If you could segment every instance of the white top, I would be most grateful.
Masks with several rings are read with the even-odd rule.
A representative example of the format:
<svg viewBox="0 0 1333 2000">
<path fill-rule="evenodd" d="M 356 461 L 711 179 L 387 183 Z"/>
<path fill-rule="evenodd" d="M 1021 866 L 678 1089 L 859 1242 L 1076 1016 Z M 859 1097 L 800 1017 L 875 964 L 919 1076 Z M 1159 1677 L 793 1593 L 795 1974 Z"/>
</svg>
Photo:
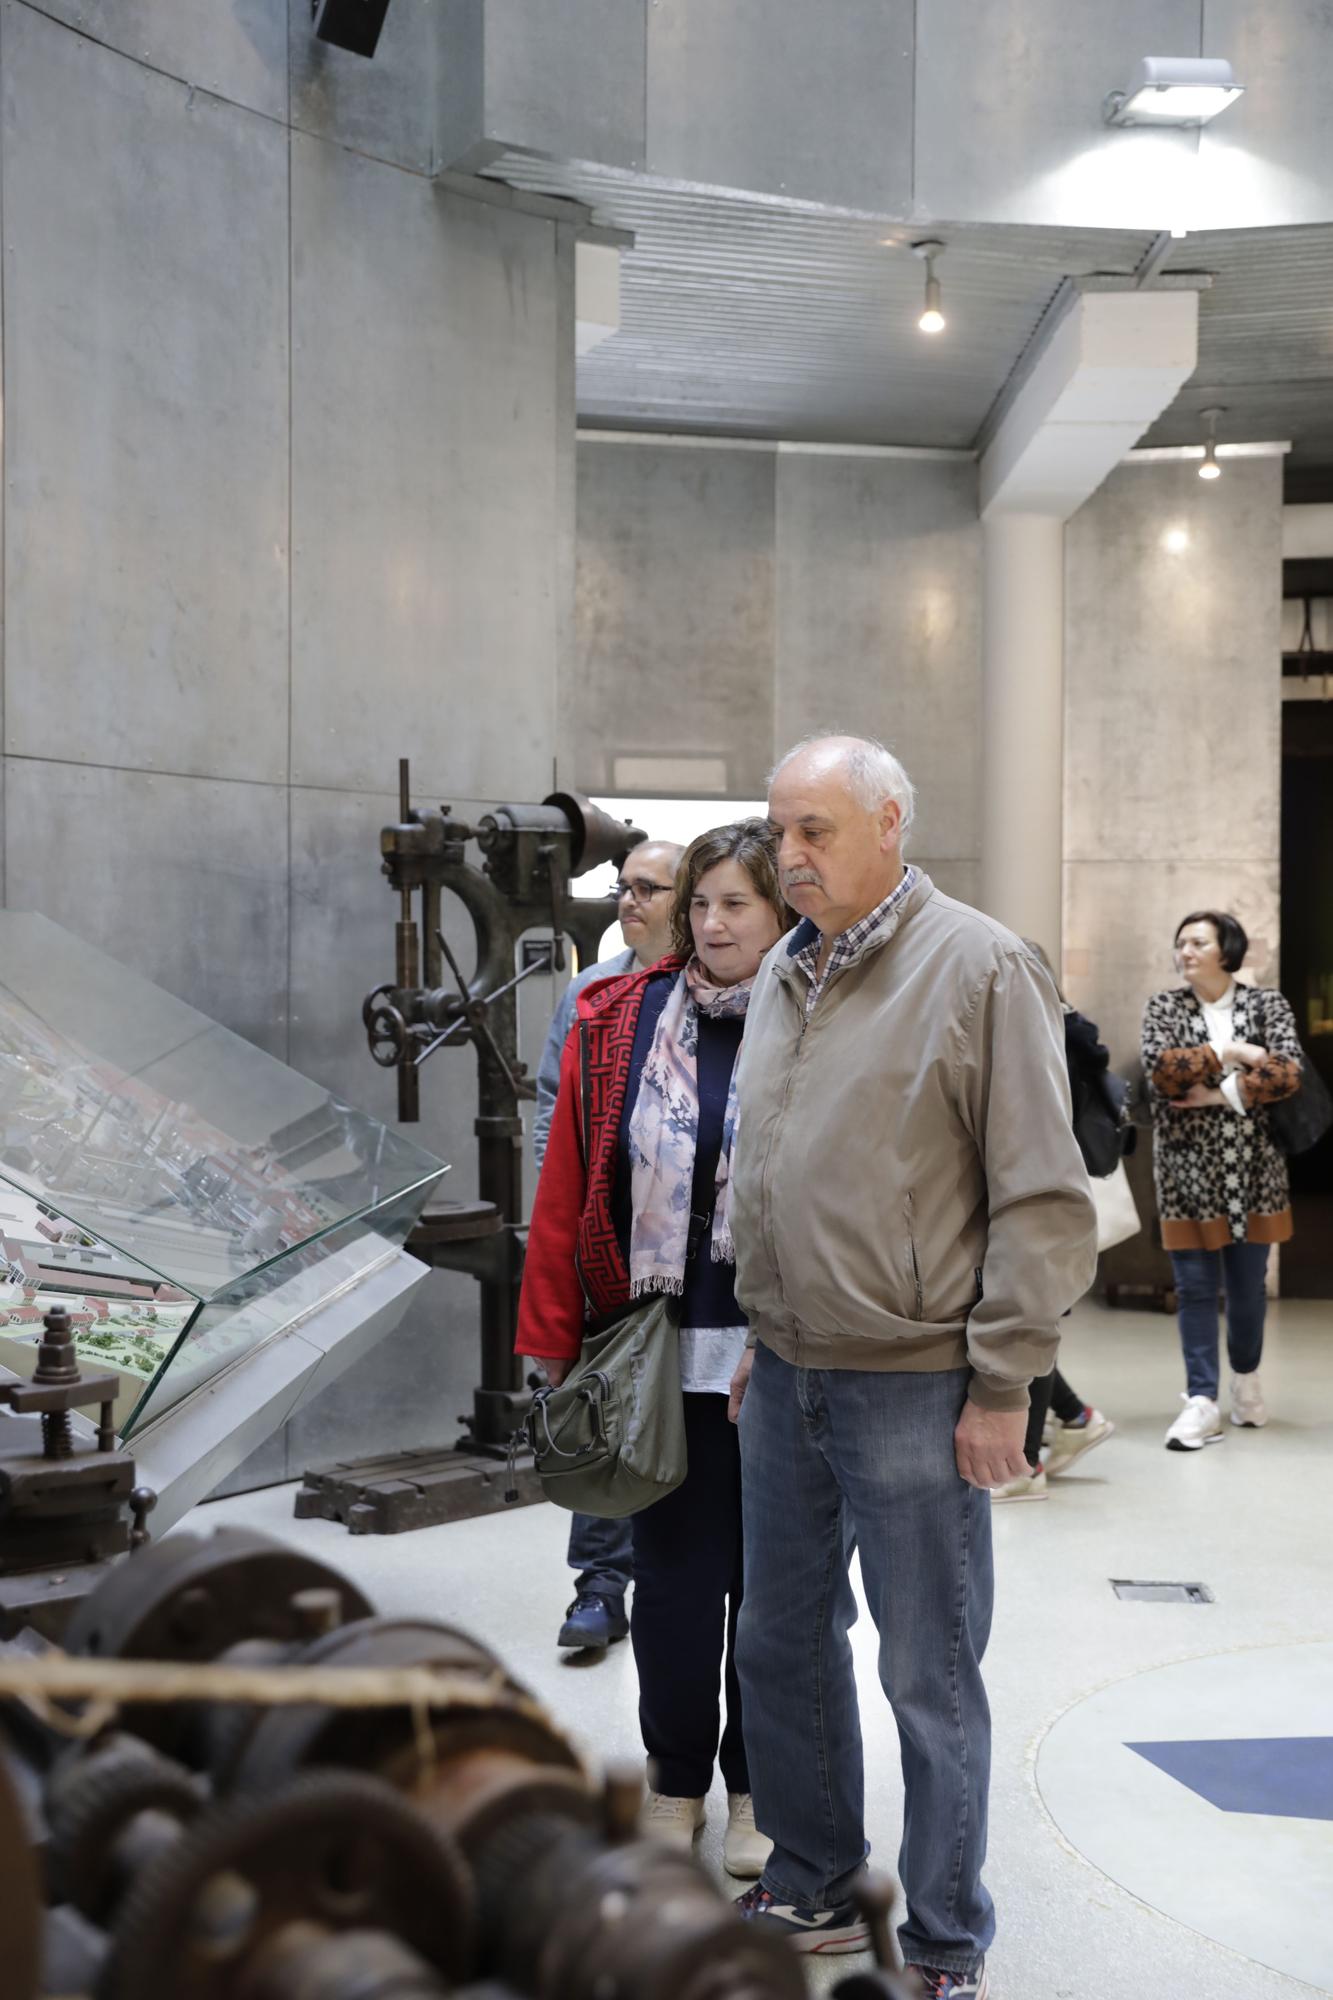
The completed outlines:
<svg viewBox="0 0 1333 2000">
<path fill-rule="evenodd" d="M 1198 996 L 1204 1019 L 1208 1043 L 1221 1058 L 1226 1048 L 1236 1040 L 1234 1029 L 1234 1011 L 1237 988 L 1234 979 L 1218 1000 L 1209 1003 Z M 1220 1087 L 1226 1104 L 1239 1115 L 1247 1115 L 1247 1108 L 1240 1094 L 1238 1071 L 1233 1067 L 1224 1072 Z"/>
<path fill-rule="evenodd" d="M 734 1327 L 718 1328 L 680 1328 L 679 1338 L 682 1390 L 686 1393 L 728 1393 L 732 1376 L 745 1350 L 749 1328 L 742 1324 Z"/>
</svg>

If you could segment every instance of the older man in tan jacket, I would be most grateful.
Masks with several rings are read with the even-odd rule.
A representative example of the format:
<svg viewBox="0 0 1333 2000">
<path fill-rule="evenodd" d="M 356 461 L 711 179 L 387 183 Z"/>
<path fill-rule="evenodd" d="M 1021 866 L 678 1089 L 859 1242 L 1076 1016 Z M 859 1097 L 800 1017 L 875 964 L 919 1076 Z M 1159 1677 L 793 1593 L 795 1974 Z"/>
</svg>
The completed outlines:
<svg viewBox="0 0 1333 2000">
<path fill-rule="evenodd" d="M 902 856 L 914 799 L 905 771 L 880 743 L 836 736 L 801 744 L 778 765 L 769 788 L 784 894 L 805 919 L 764 961 L 751 1002 L 739 1071 L 740 1120 L 732 1207 L 740 1295 L 754 1339 L 732 1387 L 742 1444 L 747 1586 L 738 1648 L 756 1818 L 775 1846 L 762 1880 L 739 1901 L 744 1914 L 817 1953 L 859 1950 L 867 1938 L 852 1892 L 865 1860 L 862 1749 L 848 1632 L 856 1611 L 847 1569 L 854 1544 L 880 1641 L 880 1675 L 899 1729 L 905 1783 L 903 1955 L 931 2000 L 981 2000 L 995 1915 L 984 1884 L 990 1720 L 980 1670 L 994 1596 L 988 1490 L 1022 1471 L 1028 1381 L 1053 1367 L 1059 1318 L 1092 1282 L 1096 1219 L 1071 1123 L 1060 1011 L 1049 974 L 1015 935 L 940 891 Z"/>
</svg>

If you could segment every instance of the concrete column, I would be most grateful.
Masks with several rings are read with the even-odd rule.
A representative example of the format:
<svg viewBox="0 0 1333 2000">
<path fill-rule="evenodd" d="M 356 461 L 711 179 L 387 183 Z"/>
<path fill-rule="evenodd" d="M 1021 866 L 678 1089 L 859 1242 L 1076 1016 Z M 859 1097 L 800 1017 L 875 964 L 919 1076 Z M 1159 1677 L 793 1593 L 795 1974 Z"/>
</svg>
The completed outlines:
<svg viewBox="0 0 1333 2000">
<path fill-rule="evenodd" d="M 1058 969 L 1061 949 L 1064 650 L 1064 524 L 1053 514 L 1000 513 L 984 520 L 983 733 L 981 839 L 981 907 L 1013 930 L 1040 943 Z"/>
<path fill-rule="evenodd" d="M 1062 944 L 1064 668 L 1064 523 L 1080 508 L 1187 379 L 1197 358 L 1197 295 L 1191 291 L 1150 292 L 1131 287 L 1082 294 L 1071 288 L 1007 390 L 980 463 L 980 499 L 984 533 L 983 734 L 981 905 L 988 913 L 1041 944 L 1058 970 Z"/>
</svg>

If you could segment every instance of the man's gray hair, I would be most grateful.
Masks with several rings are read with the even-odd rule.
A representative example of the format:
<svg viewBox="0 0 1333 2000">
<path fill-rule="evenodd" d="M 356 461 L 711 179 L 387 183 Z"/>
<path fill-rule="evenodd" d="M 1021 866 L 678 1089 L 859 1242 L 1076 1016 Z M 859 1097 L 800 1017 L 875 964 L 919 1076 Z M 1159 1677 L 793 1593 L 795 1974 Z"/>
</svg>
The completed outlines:
<svg viewBox="0 0 1333 2000">
<path fill-rule="evenodd" d="M 914 820 L 915 789 L 902 764 L 885 745 L 875 739 L 832 731 L 822 731 L 801 739 L 780 758 L 767 777 L 768 788 L 795 757 L 820 745 L 836 746 L 850 795 L 867 811 L 873 811 L 886 799 L 892 799 L 901 812 L 901 845 Z"/>
</svg>

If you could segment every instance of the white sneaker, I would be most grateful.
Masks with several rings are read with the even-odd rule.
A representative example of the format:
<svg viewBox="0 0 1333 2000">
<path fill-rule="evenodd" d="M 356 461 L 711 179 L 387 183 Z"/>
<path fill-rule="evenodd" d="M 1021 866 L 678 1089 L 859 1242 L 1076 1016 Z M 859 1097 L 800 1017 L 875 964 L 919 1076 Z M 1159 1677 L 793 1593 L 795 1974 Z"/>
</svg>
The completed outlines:
<svg viewBox="0 0 1333 2000">
<path fill-rule="evenodd" d="M 1058 1428 L 1047 1452 L 1045 1468 L 1048 1477 L 1060 1476 L 1083 1454 L 1105 1440 L 1115 1432 L 1115 1425 L 1098 1410 L 1091 1409 L 1082 1425 L 1062 1425 Z"/>
<path fill-rule="evenodd" d="M 1215 1401 L 1201 1395 L 1181 1395 L 1185 1407 L 1167 1431 L 1165 1441 L 1167 1449 L 1182 1451 L 1194 1451 L 1205 1445 L 1222 1441 L 1223 1434 L 1218 1406 Z"/>
<path fill-rule="evenodd" d="M 723 1864 L 726 1872 L 740 1879 L 753 1880 L 760 1878 L 772 1850 L 772 1842 L 757 1829 L 751 1795 L 728 1792 L 728 1817 L 723 1846 Z"/>
<path fill-rule="evenodd" d="M 665 1795 L 649 1790 L 640 1815 L 640 1829 L 644 1836 L 676 1850 L 690 1852 L 697 1832 L 703 1827 L 705 1819 L 705 1797 L 690 1798 Z"/>
<path fill-rule="evenodd" d="M 1037 1470 L 1022 1475 L 998 1487 L 989 1490 L 993 1502 L 1045 1500 L 1048 1496 L 1045 1468 L 1038 1466 Z"/>
<path fill-rule="evenodd" d="M 1262 1393 L 1258 1371 L 1242 1374 L 1233 1374 L 1231 1380 L 1231 1398 L 1230 1421 L 1234 1426 L 1258 1428 L 1265 1426 L 1268 1420 L 1268 1413 Z"/>
</svg>

